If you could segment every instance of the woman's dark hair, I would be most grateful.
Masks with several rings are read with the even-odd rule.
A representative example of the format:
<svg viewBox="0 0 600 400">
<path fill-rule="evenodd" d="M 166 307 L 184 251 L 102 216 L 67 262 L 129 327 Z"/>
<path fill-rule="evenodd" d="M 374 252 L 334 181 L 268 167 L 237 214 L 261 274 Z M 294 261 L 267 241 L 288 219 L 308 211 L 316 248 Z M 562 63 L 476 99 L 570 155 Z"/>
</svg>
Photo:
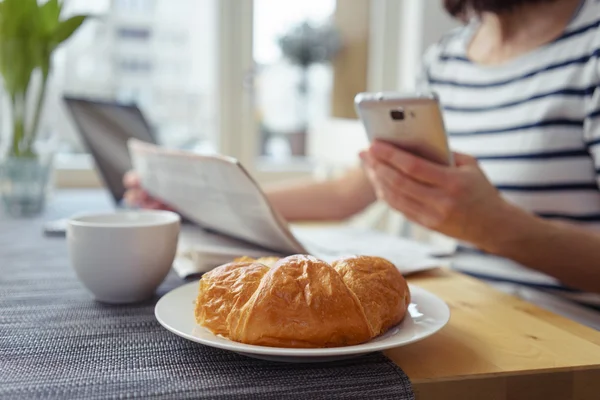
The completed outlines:
<svg viewBox="0 0 600 400">
<path fill-rule="evenodd" d="M 454 17 L 464 20 L 473 15 L 477 15 L 484 12 L 499 13 L 509 12 L 518 7 L 529 4 L 536 3 L 552 2 L 557 0 L 444 0 L 444 7 Z"/>
</svg>

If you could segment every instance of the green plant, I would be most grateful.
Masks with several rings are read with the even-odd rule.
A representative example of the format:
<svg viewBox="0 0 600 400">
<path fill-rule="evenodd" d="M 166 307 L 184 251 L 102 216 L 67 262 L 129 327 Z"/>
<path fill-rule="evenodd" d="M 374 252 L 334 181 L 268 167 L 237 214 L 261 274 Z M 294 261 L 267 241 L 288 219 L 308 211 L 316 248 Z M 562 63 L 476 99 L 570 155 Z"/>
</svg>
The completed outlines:
<svg viewBox="0 0 600 400">
<path fill-rule="evenodd" d="M 330 62 L 337 54 L 341 47 L 341 43 L 339 33 L 332 23 L 327 23 L 316 25 L 308 22 L 304 22 L 295 26 L 278 40 L 279 46 L 284 57 L 292 63 L 301 67 L 303 76 L 299 86 L 300 93 L 306 93 L 308 84 L 307 79 L 308 68 L 313 64 Z"/>
<path fill-rule="evenodd" d="M 10 101 L 12 120 L 12 135 L 9 155 L 13 157 L 36 157 L 33 146 L 39 126 L 49 76 L 51 69 L 51 57 L 56 48 L 70 37 L 83 23 L 88 16 L 80 15 L 61 20 L 63 2 L 58 0 L 49 0 L 41 4 L 36 0 L 2 0 L 0 4 L 0 74 L 3 80 L 5 91 Z M 41 85 L 34 102 L 34 110 L 27 110 L 27 97 L 33 75 L 38 69 L 41 74 Z"/>
<path fill-rule="evenodd" d="M 298 114 L 302 121 L 301 132 L 305 133 L 307 129 L 309 120 L 309 69 L 313 64 L 322 63 L 328 63 L 332 61 L 342 48 L 342 44 L 340 35 L 334 24 L 329 21 L 315 25 L 307 20 L 293 27 L 277 40 L 283 57 L 291 63 L 300 67 L 300 78 L 297 87 L 297 91 L 300 98 L 298 105 Z"/>
</svg>

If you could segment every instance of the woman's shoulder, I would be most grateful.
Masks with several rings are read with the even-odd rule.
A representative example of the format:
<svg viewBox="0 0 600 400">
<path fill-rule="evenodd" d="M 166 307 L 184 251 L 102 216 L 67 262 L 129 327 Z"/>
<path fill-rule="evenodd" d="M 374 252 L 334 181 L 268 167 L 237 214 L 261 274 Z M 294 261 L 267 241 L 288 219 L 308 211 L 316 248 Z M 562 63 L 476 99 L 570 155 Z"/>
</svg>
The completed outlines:
<svg viewBox="0 0 600 400">
<path fill-rule="evenodd" d="M 587 31 L 588 30 L 598 30 L 598 21 L 600 18 L 600 0 L 583 0 L 580 5 L 572 19 L 567 30 L 576 30 L 579 28 L 583 28 Z"/>
<path fill-rule="evenodd" d="M 578 45 L 580 48 L 582 44 L 587 43 L 593 46 L 600 46 L 600 0 L 584 0 L 581 4 L 565 31 L 557 40 L 557 42 L 567 42 L 571 45 Z"/>
<path fill-rule="evenodd" d="M 581 52 L 580 57 L 595 66 L 598 82 L 600 82 L 600 0 L 584 0 L 578 10 L 578 11 L 565 31 L 555 42 L 558 48 L 562 48 L 566 47 L 576 49 Z"/>
</svg>

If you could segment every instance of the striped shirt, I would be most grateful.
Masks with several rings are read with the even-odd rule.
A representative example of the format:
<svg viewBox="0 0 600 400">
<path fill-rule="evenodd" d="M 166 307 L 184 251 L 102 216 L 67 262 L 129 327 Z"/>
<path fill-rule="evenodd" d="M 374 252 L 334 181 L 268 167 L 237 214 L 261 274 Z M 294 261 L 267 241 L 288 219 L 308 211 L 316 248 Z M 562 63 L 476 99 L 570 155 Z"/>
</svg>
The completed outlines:
<svg viewBox="0 0 600 400">
<path fill-rule="evenodd" d="M 500 65 L 489 66 L 473 63 L 467 56 L 467 46 L 476 29 L 475 22 L 450 33 L 425 53 L 424 72 L 420 80 L 420 88 L 437 92 L 444 110 L 444 117 L 452 150 L 476 156 L 487 176 L 508 201 L 544 218 L 566 220 L 600 232 L 600 1 L 586 0 L 581 5 L 562 35 L 550 43 Z M 457 257 L 456 266 L 481 277 L 525 283 L 557 292 L 581 300 L 585 295 L 565 288 L 552 278 L 509 262 L 488 256 L 484 264 L 479 257 L 465 255 L 463 261 Z"/>
</svg>

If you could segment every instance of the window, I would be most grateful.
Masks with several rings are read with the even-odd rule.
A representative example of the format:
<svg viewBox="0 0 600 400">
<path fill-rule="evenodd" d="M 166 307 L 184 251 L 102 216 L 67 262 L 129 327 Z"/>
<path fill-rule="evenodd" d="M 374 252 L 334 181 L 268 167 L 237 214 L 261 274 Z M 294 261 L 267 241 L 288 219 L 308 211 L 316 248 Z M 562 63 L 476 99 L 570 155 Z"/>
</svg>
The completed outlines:
<svg viewBox="0 0 600 400">
<path fill-rule="evenodd" d="M 137 74 L 135 73 L 149 73 L 152 69 L 152 65 L 151 61 L 147 60 L 135 59 L 122 59 L 117 62 L 117 67 L 120 72 Z"/>
<path fill-rule="evenodd" d="M 58 159 L 69 160 L 69 155 L 86 153 L 70 115 L 62 105 L 61 96 L 65 94 L 95 99 L 138 104 L 162 144 L 171 147 L 184 147 L 192 150 L 214 148 L 217 140 L 216 109 L 214 102 L 204 100 L 216 96 L 216 42 L 217 0 L 122 0 L 106 1 L 103 8 L 98 8 L 98 1 L 72 0 L 64 4 L 68 13 L 93 12 L 102 17 L 89 20 L 57 53 L 54 62 L 54 73 L 48 114 L 56 116 L 47 121 L 57 134 L 61 155 Z M 151 24 L 142 26 L 135 11 L 145 12 L 156 11 Z M 164 40 L 165 36 L 172 38 L 171 43 Z M 183 40 L 174 47 L 172 41 Z M 169 78 L 163 79 L 165 71 Z"/>
<path fill-rule="evenodd" d="M 151 33 L 150 29 L 146 28 L 128 27 L 121 27 L 117 29 L 117 37 L 121 40 L 129 39 L 142 40 L 149 40 Z"/>
<path fill-rule="evenodd" d="M 161 40 L 168 44 L 177 46 L 186 45 L 188 40 L 188 36 L 187 31 L 178 29 L 172 26 L 170 30 L 165 30 L 161 32 Z"/>
<path fill-rule="evenodd" d="M 329 54 L 320 58 L 319 53 L 328 52 L 329 39 L 336 33 L 332 21 L 336 6 L 336 0 L 306 0 L 300 1 L 254 0 L 254 40 L 253 51 L 255 66 L 255 103 L 258 119 L 260 143 L 258 157 L 269 162 L 289 165 L 305 156 L 309 123 L 329 117 L 332 83 L 332 71 Z M 289 42 L 285 46 L 282 41 Z"/>
<path fill-rule="evenodd" d="M 141 12 L 148 13 L 154 11 L 156 4 L 155 4 L 157 0 L 114 0 L 114 10 L 121 12 Z"/>
</svg>

